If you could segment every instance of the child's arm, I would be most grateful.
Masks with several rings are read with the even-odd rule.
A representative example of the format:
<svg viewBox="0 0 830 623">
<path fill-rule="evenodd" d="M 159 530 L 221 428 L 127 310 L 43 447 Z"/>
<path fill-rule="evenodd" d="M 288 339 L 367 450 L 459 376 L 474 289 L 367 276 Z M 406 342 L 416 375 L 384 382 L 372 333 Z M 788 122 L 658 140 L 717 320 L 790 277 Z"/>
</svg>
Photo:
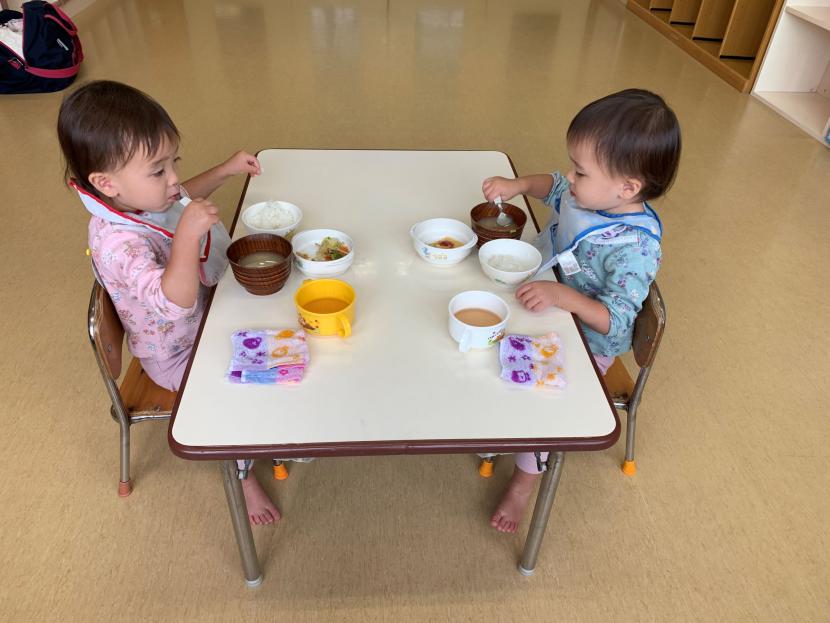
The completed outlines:
<svg viewBox="0 0 830 623">
<path fill-rule="evenodd" d="M 545 199 L 550 193 L 554 180 L 553 176 L 549 174 L 536 174 L 513 179 L 509 179 L 501 177 L 493 177 L 485 179 L 481 188 L 487 201 L 491 201 L 498 197 L 506 201 L 520 194 L 529 195 L 538 199 Z"/>
<path fill-rule="evenodd" d="M 552 305 L 576 314 L 582 323 L 611 340 L 618 339 L 630 339 L 630 332 L 660 265 L 660 243 L 642 234 L 638 243 L 615 246 L 597 246 L 602 267 L 597 267 L 597 273 L 602 273 L 602 283 L 594 299 L 567 285 L 549 281 L 541 281 L 528 283 L 518 289 L 516 295 L 525 307 L 533 311 L 540 311 Z"/>
<path fill-rule="evenodd" d="M 587 326 L 603 335 L 608 334 L 611 323 L 610 312 L 604 304 L 581 293 L 567 285 L 552 281 L 534 281 L 521 286 L 516 292 L 517 299 L 530 311 L 542 311 L 549 307 L 554 306 L 574 314 Z"/>
<path fill-rule="evenodd" d="M 161 289 L 166 298 L 180 307 L 189 308 L 195 304 L 200 282 L 199 269 L 200 265 L 201 237 L 209 230 L 212 225 L 219 222 L 218 208 L 209 201 L 202 199 L 195 199 L 186 206 L 177 226 L 172 246 L 170 259 L 161 278 Z"/>
<path fill-rule="evenodd" d="M 256 157 L 244 151 L 239 151 L 226 161 L 182 183 L 190 196 L 196 198 L 206 198 L 220 186 L 230 177 L 240 173 L 247 173 L 254 176 L 259 175 L 261 171 L 259 163 Z"/>
</svg>

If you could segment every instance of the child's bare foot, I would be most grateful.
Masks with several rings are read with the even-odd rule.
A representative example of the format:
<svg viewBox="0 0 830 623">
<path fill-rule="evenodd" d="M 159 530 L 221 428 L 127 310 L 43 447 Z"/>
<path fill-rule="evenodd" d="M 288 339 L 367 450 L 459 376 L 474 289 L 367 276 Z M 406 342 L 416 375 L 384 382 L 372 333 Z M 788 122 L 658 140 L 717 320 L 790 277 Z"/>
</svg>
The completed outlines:
<svg viewBox="0 0 830 623">
<path fill-rule="evenodd" d="M 261 486 L 252 470 L 246 479 L 242 480 L 243 492 L 247 508 L 250 523 L 253 525 L 260 525 L 271 524 L 280 520 L 281 514 L 268 495 Z"/>
<path fill-rule="evenodd" d="M 503 533 L 515 533 L 528 505 L 530 497 L 539 474 L 530 474 L 515 467 L 513 474 L 490 521 L 492 527 Z"/>
</svg>

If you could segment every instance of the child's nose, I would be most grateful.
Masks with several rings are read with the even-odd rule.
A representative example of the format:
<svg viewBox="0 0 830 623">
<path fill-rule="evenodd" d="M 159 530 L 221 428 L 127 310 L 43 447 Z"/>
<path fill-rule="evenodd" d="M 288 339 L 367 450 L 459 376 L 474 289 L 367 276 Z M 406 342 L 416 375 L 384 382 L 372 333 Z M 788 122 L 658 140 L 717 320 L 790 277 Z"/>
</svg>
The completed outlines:
<svg viewBox="0 0 830 623">
<path fill-rule="evenodd" d="M 575 183 L 575 177 L 574 170 L 570 168 L 566 174 L 566 178 L 570 185 Z"/>
</svg>

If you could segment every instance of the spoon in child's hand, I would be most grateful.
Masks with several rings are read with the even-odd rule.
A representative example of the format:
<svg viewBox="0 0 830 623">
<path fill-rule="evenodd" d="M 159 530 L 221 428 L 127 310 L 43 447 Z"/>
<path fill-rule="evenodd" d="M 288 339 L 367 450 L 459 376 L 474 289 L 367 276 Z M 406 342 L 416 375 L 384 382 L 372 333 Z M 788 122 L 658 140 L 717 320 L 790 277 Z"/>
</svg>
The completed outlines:
<svg viewBox="0 0 830 623">
<path fill-rule="evenodd" d="M 502 200 L 500 196 L 498 196 L 493 200 L 498 209 L 499 213 L 496 219 L 496 223 L 501 227 L 510 227 L 514 225 L 514 222 L 511 216 L 504 211 L 502 205 Z"/>
</svg>

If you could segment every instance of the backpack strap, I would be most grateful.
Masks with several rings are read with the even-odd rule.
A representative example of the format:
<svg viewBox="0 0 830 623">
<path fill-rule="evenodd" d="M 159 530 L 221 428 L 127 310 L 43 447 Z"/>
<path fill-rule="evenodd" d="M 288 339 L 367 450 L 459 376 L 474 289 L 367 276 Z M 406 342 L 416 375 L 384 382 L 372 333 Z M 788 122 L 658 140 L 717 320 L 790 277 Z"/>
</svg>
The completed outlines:
<svg viewBox="0 0 830 623">
<path fill-rule="evenodd" d="M 37 68 L 24 64 L 24 70 L 33 75 L 44 78 L 66 78 L 71 77 L 77 74 L 80 68 L 80 63 L 84 56 L 81 53 L 79 62 L 68 68 L 58 69 L 47 69 Z"/>
<path fill-rule="evenodd" d="M 46 19 L 50 19 L 60 24 L 70 35 L 77 36 L 77 28 L 72 20 L 60 7 L 55 4 L 51 4 L 50 8 L 56 12 L 58 16 L 57 17 L 49 14 L 44 15 Z"/>
</svg>

